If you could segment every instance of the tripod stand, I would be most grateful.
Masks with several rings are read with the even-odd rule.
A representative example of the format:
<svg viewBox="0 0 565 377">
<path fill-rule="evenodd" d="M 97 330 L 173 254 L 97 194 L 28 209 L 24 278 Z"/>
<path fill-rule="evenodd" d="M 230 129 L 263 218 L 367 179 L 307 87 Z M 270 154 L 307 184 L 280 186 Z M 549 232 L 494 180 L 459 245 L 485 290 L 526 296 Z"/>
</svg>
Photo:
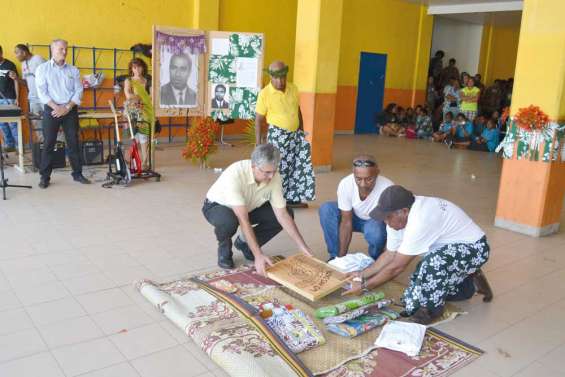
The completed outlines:
<svg viewBox="0 0 565 377">
<path fill-rule="evenodd" d="M 27 188 L 31 190 L 32 186 L 22 185 L 12 185 L 8 184 L 8 180 L 9 179 L 5 178 L 4 171 L 4 153 L 2 145 L 2 141 L 0 139 L 0 185 L 2 188 L 3 196 L 3 200 L 6 200 L 6 188 L 10 187 L 19 188 Z"/>
</svg>

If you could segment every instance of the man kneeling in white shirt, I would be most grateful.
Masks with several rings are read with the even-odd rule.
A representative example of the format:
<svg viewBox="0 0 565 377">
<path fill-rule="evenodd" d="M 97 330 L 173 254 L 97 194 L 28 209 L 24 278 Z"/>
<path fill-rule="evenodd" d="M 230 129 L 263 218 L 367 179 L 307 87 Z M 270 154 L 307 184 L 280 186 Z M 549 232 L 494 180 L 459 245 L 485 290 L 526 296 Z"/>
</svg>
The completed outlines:
<svg viewBox="0 0 565 377">
<path fill-rule="evenodd" d="M 386 227 L 383 221 L 371 219 L 369 214 L 376 206 L 383 190 L 394 184 L 391 180 L 381 175 L 378 166 L 374 157 L 369 155 L 361 155 L 354 158 L 353 163 L 353 173 L 342 179 L 338 186 L 337 195 L 337 202 L 333 201 L 324 203 L 319 210 L 320 221 L 323 231 L 330 259 L 345 256 L 348 252 L 353 232 L 362 233 L 369 245 L 368 252 L 371 257 L 376 260 L 384 248 L 386 241 Z"/>
<path fill-rule="evenodd" d="M 456 301 L 468 299 L 476 292 L 483 294 L 485 303 L 492 299 L 492 292 L 486 278 L 479 268 L 488 261 L 490 249 L 485 234 L 464 211 L 449 201 L 433 197 L 416 196 L 401 186 L 389 186 L 381 195 L 377 206 L 371 213 L 371 218 L 382 220 L 387 224 L 387 249 L 372 266 L 363 271 L 345 294 L 360 294 L 363 290 L 374 288 L 381 285 L 401 274 L 416 256 L 422 257 L 411 277 L 409 285 L 403 294 L 402 301 L 405 306 L 404 314 L 423 324 L 428 324 L 443 314 L 445 301 Z"/>
</svg>

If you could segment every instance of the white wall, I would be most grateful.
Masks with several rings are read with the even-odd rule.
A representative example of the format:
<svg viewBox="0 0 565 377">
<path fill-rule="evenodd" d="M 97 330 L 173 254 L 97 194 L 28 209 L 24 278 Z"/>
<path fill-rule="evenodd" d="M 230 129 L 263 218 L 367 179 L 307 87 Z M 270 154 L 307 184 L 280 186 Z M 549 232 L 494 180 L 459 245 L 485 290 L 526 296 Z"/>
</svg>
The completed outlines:
<svg viewBox="0 0 565 377">
<path fill-rule="evenodd" d="M 483 25 L 470 23 L 464 21 L 456 20 L 440 16 L 435 16 L 433 33 L 431 54 L 434 55 L 437 50 L 443 50 L 446 54 L 443 60 L 445 66 L 447 65 L 450 58 L 455 58 L 460 72 L 466 71 L 472 75 L 478 72 Z"/>
</svg>

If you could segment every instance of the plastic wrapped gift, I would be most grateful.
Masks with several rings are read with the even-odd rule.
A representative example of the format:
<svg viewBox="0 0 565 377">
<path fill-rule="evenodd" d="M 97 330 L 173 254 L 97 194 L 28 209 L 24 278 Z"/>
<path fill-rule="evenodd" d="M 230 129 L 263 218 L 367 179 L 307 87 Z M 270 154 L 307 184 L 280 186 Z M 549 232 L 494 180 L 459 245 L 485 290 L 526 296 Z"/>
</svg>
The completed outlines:
<svg viewBox="0 0 565 377">
<path fill-rule="evenodd" d="M 305 313 L 298 309 L 288 309 L 284 307 L 273 307 L 271 316 L 265 319 L 267 324 L 282 340 L 289 348 L 292 352 L 297 353 L 316 347 L 325 343 L 325 339 L 320 331 L 309 317 Z"/>
<path fill-rule="evenodd" d="M 363 315 L 355 319 L 346 321 L 342 323 L 332 324 L 327 325 L 328 331 L 332 332 L 338 335 L 346 337 L 354 337 L 364 333 L 374 328 L 382 325 L 388 321 L 388 317 L 382 314 L 375 314 L 371 315 Z"/>
</svg>

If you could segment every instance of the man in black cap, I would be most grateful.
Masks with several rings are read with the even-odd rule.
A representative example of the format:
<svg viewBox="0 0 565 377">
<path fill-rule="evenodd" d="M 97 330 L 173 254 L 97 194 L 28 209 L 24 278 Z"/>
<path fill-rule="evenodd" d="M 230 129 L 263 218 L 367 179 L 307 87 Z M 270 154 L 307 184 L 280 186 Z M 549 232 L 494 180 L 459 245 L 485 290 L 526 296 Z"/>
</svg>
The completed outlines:
<svg viewBox="0 0 565 377">
<path fill-rule="evenodd" d="M 411 277 L 409 285 L 402 297 L 406 316 L 412 316 L 415 321 L 426 325 L 443 314 L 445 301 L 456 301 L 468 299 L 477 291 L 485 296 L 483 300 L 488 303 L 492 298 L 492 292 L 480 267 L 488 261 L 490 248 L 487 242 L 485 234 L 461 208 L 446 200 L 433 197 L 415 196 L 402 186 L 395 185 L 389 187 L 382 192 L 378 204 L 370 215 L 373 219 L 382 220 L 387 224 L 387 243 L 386 250 L 375 263 L 360 274 L 346 294 L 358 294 L 363 290 L 373 288 L 381 285 L 401 274 L 416 256 L 423 256 Z"/>
</svg>

